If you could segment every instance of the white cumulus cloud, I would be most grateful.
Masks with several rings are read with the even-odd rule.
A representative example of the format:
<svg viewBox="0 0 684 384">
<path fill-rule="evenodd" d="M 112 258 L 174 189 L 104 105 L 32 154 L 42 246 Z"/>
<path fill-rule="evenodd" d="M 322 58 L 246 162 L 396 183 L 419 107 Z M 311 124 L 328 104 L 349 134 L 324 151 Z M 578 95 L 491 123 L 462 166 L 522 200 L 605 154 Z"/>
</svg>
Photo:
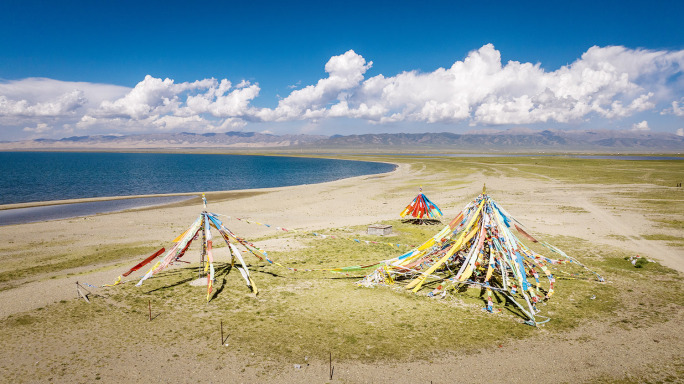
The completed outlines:
<svg viewBox="0 0 684 384">
<path fill-rule="evenodd" d="M 34 127 L 26 127 L 22 129 L 27 132 L 38 133 L 43 133 L 48 131 L 52 128 L 45 123 L 39 123 Z"/>
<path fill-rule="evenodd" d="M 220 83 L 215 81 L 205 93 L 201 94 L 188 96 L 186 101 L 187 107 L 180 113 L 187 114 L 194 114 L 209 113 L 214 116 L 219 117 L 241 117 L 248 116 L 253 112 L 253 108 L 248 104 L 259 95 L 260 89 L 258 85 L 243 81 L 240 83 L 231 91 L 231 82 L 224 78 Z"/>
<path fill-rule="evenodd" d="M 365 72 L 372 66 L 372 62 L 366 62 L 365 58 L 350 50 L 342 55 L 332 57 L 325 65 L 325 70 L 328 74 L 327 78 L 319 80 L 316 85 L 309 85 L 302 89 L 292 91 L 290 95 L 279 101 L 278 106 L 274 109 L 264 108 L 254 115 L 264 121 L 282 121 L 307 118 L 312 119 L 325 116 L 327 112 L 329 103 L 337 104 L 345 98 L 345 92 L 357 88 L 364 78 Z"/>
<path fill-rule="evenodd" d="M 441 68 L 429 73 L 406 72 L 390 78 L 379 76 L 366 80 L 357 94 L 357 107 L 345 107 L 350 111 L 367 110 L 370 105 L 377 111 L 384 110 L 380 121 L 412 120 L 430 122 L 451 122 L 469 119 L 472 124 L 525 124 L 550 121 L 567 122 L 581 119 L 592 113 L 608 118 L 623 117 L 655 107 L 651 99 L 655 95 L 629 79 L 631 75 L 638 78 L 638 65 L 627 68 L 635 73 L 621 71 L 611 63 L 599 60 L 603 49 L 595 47 L 591 49 L 576 62 L 552 72 L 546 72 L 537 64 L 510 61 L 505 65 L 501 64 L 500 53 L 491 45 L 486 45 L 477 51 L 473 51 L 462 61 L 457 61 L 448 69 Z M 639 51 L 631 51 L 634 56 L 641 56 Z"/>
<path fill-rule="evenodd" d="M 243 80 L 235 84 L 227 79 L 203 79 L 191 82 L 177 82 L 173 79 L 147 76 L 132 88 L 115 85 L 33 78 L 0 83 L 0 126 L 35 135 L 77 129 L 84 133 L 167 131 L 183 130 L 200 132 L 243 128 L 246 124 L 260 122 L 304 122 L 300 128 L 316 130 L 325 119 L 344 118 L 367 121 L 376 124 L 410 122 L 444 124 L 465 123 L 475 126 L 584 122 L 591 119 L 627 119 L 636 114 L 651 111 L 682 117 L 684 113 L 684 74 L 684 50 L 676 51 L 633 49 L 619 46 L 592 47 L 572 63 L 552 71 L 545 70 L 541 63 L 510 61 L 502 62 L 500 53 L 492 44 L 486 44 L 447 66 L 428 72 L 409 70 L 397 74 L 366 76 L 373 63 L 352 50 L 330 58 L 324 68 L 328 76 L 308 85 L 298 85 L 272 108 L 259 108 L 252 105 L 261 92 L 259 84 Z M 646 120 L 634 124 L 634 130 L 649 130 Z"/>
<path fill-rule="evenodd" d="M 502 64 L 500 52 L 491 44 L 487 44 L 448 67 L 425 73 L 414 71 L 403 72 L 393 76 L 378 75 L 364 80 L 364 74 L 372 64 L 353 51 L 331 58 L 326 67 L 329 77 L 293 92 L 282 100 L 275 109 L 262 109 L 255 116 L 265 121 L 316 120 L 328 117 L 344 117 L 380 123 L 411 121 L 434 123 L 450 123 L 466 121 L 473 125 L 523 124 L 553 122 L 565 123 L 582 120 L 592 116 L 611 119 L 628 117 L 637 112 L 654 109 L 668 79 L 679 74 L 684 66 L 684 52 L 633 50 L 623 47 L 592 47 L 573 63 L 554 71 L 546 72 L 540 64 L 513 62 Z M 671 89 L 669 93 L 682 91 Z"/>
<path fill-rule="evenodd" d="M 0 95 L 0 116 L 33 117 L 49 117 L 62 116 L 74 113 L 76 109 L 84 105 L 86 100 L 83 96 L 83 92 L 79 90 L 74 90 L 63 94 L 52 100 L 45 102 L 40 102 L 32 103 L 25 99 L 19 100 L 12 100 L 3 95 Z"/>
<path fill-rule="evenodd" d="M 172 79 L 164 79 L 164 80 L 147 75 L 144 80 L 140 82 L 129 92 L 125 96 L 113 101 L 106 100 L 102 102 L 95 114 L 99 116 L 108 117 L 127 117 L 138 120 L 144 119 L 154 115 L 161 115 L 175 112 L 180 106 L 182 102 L 179 97 L 180 94 L 186 91 L 211 87 L 216 81 L 212 79 L 199 80 L 191 83 L 185 82 L 176 84 Z"/>
<path fill-rule="evenodd" d="M 176 131 L 181 130 L 202 132 L 241 128 L 246 124 L 242 117 L 249 116 L 254 109 L 249 106 L 250 101 L 259 95 L 259 86 L 243 80 L 234 87 L 229 80 L 204 79 L 192 82 L 177 83 L 171 79 L 156 78 L 148 75 L 132 89 L 112 100 L 103 100 L 98 106 L 88 109 L 74 125 L 81 130 L 95 130 L 107 127 L 118 132 L 133 131 Z"/>
<path fill-rule="evenodd" d="M 632 128 L 630 129 L 633 131 L 648 131 L 651 129 L 650 128 L 647 121 L 646 122 L 645 120 L 638 123 L 633 124 Z"/>
<path fill-rule="evenodd" d="M 680 99 L 682 100 L 676 101 L 672 101 L 670 105 L 670 108 L 668 108 L 662 111 L 661 114 L 665 115 L 666 114 L 672 114 L 679 117 L 684 117 L 684 98 Z"/>
<path fill-rule="evenodd" d="M 78 112 L 101 102 L 124 94 L 129 88 L 113 85 L 82 82 L 68 82 L 43 78 L 27 78 L 27 79 L 4 82 L 0 82 L 0 118 L 15 117 L 59 117 L 78 113 Z"/>
</svg>

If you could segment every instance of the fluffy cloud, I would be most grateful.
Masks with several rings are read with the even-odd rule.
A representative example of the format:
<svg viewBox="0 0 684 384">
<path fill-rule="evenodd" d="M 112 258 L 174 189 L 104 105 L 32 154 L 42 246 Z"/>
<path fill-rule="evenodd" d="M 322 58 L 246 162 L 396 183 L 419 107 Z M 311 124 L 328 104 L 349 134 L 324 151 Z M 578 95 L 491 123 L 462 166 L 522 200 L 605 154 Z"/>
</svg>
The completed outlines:
<svg viewBox="0 0 684 384">
<path fill-rule="evenodd" d="M 193 82 L 176 83 L 171 79 L 160 79 L 148 75 L 124 96 L 112 101 L 105 100 L 77 123 L 77 127 L 83 129 L 98 125 L 117 126 L 119 130 L 133 130 L 143 128 L 164 131 L 182 130 L 193 131 L 210 131 L 240 128 L 246 124 L 242 118 L 249 118 L 256 110 L 248 104 L 259 95 L 260 87 L 243 80 L 234 87 L 229 80 L 204 79 Z"/>
<path fill-rule="evenodd" d="M 648 122 L 644 120 L 638 123 L 633 124 L 632 128 L 630 129 L 633 131 L 649 131 L 650 129 L 649 125 L 648 127 Z"/>
<path fill-rule="evenodd" d="M 474 126 L 555 122 L 561 123 L 580 122 L 593 118 L 620 119 L 658 108 L 662 114 L 684 116 L 683 81 L 684 51 L 656 51 L 619 47 L 592 47 L 574 62 L 553 71 L 547 71 L 539 64 L 510 61 L 502 64 L 500 52 L 488 43 L 447 67 L 428 72 L 408 71 L 391 76 L 381 74 L 366 78 L 366 73 L 374 64 L 352 50 L 331 58 L 325 65 L 327 76 L 313 84 L 293 90 L 273 108 L 258 108 L 251 105 L 261 92 L 260 85 L 243 80 L 235 85 L 228 80 L 207 79 L 177 83 L 173 80 L 147 76 L 133 88 L 81 82 L 67 82 L 36 78 L 0 83 L 0 126 L 24 127 L 23 132 L 49 133 L 50 128 L 93 132 L 146 131 L 209 131 L 240 128 L 251 122 L 295 122 L 303 120 L 315 127 L 325 118 L 346 118 L 364 120 L 376 124 L 403 122 L 439 123 L 467 123 Z M 633 126 L 638 130 L 648 129 L 648 123 L 644 121 Z"/>
<path fill-rule="evenodd" d="M 25 127 L 23 130 L 26 132 L 30 132 L 40 134 L 46 132 L 47 132 L 53 128 L 47 125 L 49 124 L 43 123 L 39 123 L 35 125 L 37 126 L 35 127 Z"/>
<path fill-rule="evenodd" d="M 680 99 L 682 100 L 676 101 L 672 101 L 670 105 L 671 107 L 660 112 L 664 115 L 668 114 L 672 114 L 679 117 L 684 117 L 684 98 Z"/>
<path fill-rule="evenodd" d="M 429 73 L 406 72 L 390 78 L 379 76 L 366 80 L 353 99 L 355 105 L 342 105 L 349 116 L 366 115 L 381 122 L 407 120 L 422 121 L 431 123 L 467 120 L 474 124 L 524 124 L 553 121 L 564 123 L 581 119 L 592 113 L 608 118 L 623 117 L 654 107 L 653 92 L 649 92 L 632 79 L 638 79 L 641 74 L 651 74 L 654 69 L 643 64 L 650 62 L 641 56 L 653 57 L 653 52 L 629 51 L 615 47 L 603 48 L 593 47 L 576 62 L 553 72 L 545 72 L 539 64 L 512 62 L 502 65 L 499 52 L 491 45 L 486 45 L 476 51 L 472 51 L 463 61 L 457 61 L 448 69 L 441 68 Z M 615 65 L 606 59 L 629 61 L 624 57 L 631 55 L 641 60 L 632 60 L 634 65 Z M 679 54 L 661 62 L 669 67 L 684 61 Z M 335 115 L 342 114 L 331 108 Z"/>
<path fill-rule="evenodd" d="M 78 90 L 65 93 L 50 101 L 41 103 L 30 103 L 27 99 L 17 100 L 8 99 L 6 96 L 0 95 L 0 116 L 35 117 L 49 117 L 62 116 L 74 113 L 76 109 L 84 105 L 86 101 L 83 96 L 83 92 Z"/>
<path fill-rule="evenodd" d="M 684 136 L 684 128 L 679 128 L 678 130 L 677 128 L 676 135 L 679 136 Z"/>
<path fill-rule="evenodd" d="M 106 100 L 121 96 L 128 90 L 128 88 L 113 85 L 81 82 L 68 82 L 43 78 L 28 78 L 26 79 L 0 83 L 0 118 L 23 117 L 59 117 L 77 114 L 80 110 L 84 110 Z"/>
<path fill-rule="evenodd" d="M 173 113 L 180 108 L 181 102 L 179 98 L 179 94 L 192 90 L 207 88 L 215 84 L 215 79 L 207 79 L 196 81 L 191 83 L 187 82 L 177 84 L 171 79 L 164 79 L 164 80 L 147 75 L 144 80 L 140 82 L 129 92 L 125 96 L 113 101 L 103 101 L 95 114 L 99 116 L 108 117 L 127 117 L 137 120 L 141 120 L 154 115 L 161 115 Z"/>
<path fill-rule="evenodd" d="M 249 106 L 249 102 L 258 96 L 260 89 L 258 85 L 254 85 L 244 80 L 240 83 L 231 92 L 231 82 L 226 79 L 224 79 L 219 83 L 212 79 L 213 83 L 205 93 L 188 97 L 186 101 L 187 106 L 185 110 L 179 112 L 183 114 L 197 114 L 208 113 L 216 117 L 244 117 L 254 113 L 254 109 Z"/>
<path fill-rule="evenodd" d="M 321 117 L 325 117 L 328 111 L 327 107 L 329 103 L 339 104 L 347 97 L 346 92 L 357 88 L 363 79 L 366 71 L 372 66 L 372 62 L 367 63 L 365 59 L 350 49 L 342 55 L 332 57 L 325 66 L 325 71 L 329 74 L 328 78 L 319 80 L 316 85 L 309 85 L 302 89 L 293 91 L 290 95 L 280 101 L 275 109 L 263 109 L 256 113 L 255 117 L 265 121 L 281 121 L 301 119 L 315 119 Z"/>
<path fill-rule="evenodd" d="M 432 123 L 452 123 L 466 121 L 473 125 L 529 124 L 555 121 L 562 123 L 578 121 L 594 116 L 611 119 L 627 117 L 639 112 L 655 108 L 657 99 L 674 91 L 666 86 L 671 79 L 679 75 L 684 64 L 684 51 L 671 52 L 665 51 L 631 50 L 624 47 L 592 47 L 576 61 L 555 71 L 547 72 L 538 64 L 510 61 L 504 65 L 499 51 L 491 44 L 487 44 L 451 66 L 426 73 L 411 71 L 389 77 L 379 75 L 363 80 L 363 76 L 371 64 L 353 51 L 332 58 L 325 67 L 330 76 L 300 90 L 294 91 L 274 109 L 263 109 L 255 116 L 265 121 L 279 121 L 336 117 L 344 117 L 382 123 L 413 121 Z M 679 112 L 677 104 L 673 104 L 675 113 Z"/>
</svg>

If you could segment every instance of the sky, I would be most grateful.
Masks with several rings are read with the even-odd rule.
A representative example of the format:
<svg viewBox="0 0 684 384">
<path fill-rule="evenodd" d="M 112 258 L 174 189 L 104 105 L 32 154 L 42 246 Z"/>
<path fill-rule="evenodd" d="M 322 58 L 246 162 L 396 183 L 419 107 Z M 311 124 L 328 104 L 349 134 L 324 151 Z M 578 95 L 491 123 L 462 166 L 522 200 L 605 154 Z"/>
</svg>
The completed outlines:
<svg viewBox="0 0 684 384">
<path fill-rule="evenodd" d="M 279 134 L 344 134 L 416 132 L 472 132 L 517 128 L 574 130 L 597 129 L 671 133 L 684 136 L 684 40 L 684 1 L 420 1 L 221 1 L 4 1 L 0 2 L 0 141 L 108 134 L 249 131 Z"/>
</svg>

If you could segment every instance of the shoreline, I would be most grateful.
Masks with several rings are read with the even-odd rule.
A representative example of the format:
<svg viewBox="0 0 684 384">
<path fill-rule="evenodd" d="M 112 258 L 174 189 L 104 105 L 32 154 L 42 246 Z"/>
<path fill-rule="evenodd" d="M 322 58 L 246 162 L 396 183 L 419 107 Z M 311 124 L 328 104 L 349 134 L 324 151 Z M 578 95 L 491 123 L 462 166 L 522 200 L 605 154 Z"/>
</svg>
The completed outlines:
<svg viewBox="0 0 684 384">
<path fill-rule="evenodd" d="M 487 185 L 487 192 L 537 238 L 555 245 L 599 272 L 610 281 L 587 290 L 576 290 L 579 280 L 559 278 L 557 295 L 544 310 L 554 319 L 545 329 L 533 330 L 502 318 L 505 314 L 482 314 L 480 303 L 442 302 L 399 294 L 389 289 L 364 289 L 356 287 L 350 277 L 296 274 L 248 256 L 246 261 L 261 291 L 258 297 L 251 295 L 236 271 L 226 276 L 224 291 L 208 306 L 200 288 L 191 288 L 180 275 L 194 278 L 202 248 L 196 242 L 176 269 L 137 288 L 132 284 L 102 289 L 90 304 L 76 298 L 75 283 L 105 285 L 186 230 L 202 209 L 200 196 L 178 204 L 65 220 L 10 226 L 0 229 L 0 275 L 0 310 L 8 379 L 32 376 L 35 380 L 69 382 L 83 380 L 82 372 L 102 372 L 103 381 L 195 381 L 210 378 L 248 382 L 297 383 L 312 377 L 326 377 L 331 352 L 337 380 L 352 382 L 383 381 L 389 377 L 400 382 L 439 381 L 433 367 L 442 365 L 450 377 L 467 376 L 467 368 L 482 361 L 480 354 L 494 353 L 507 376 L 500 381 L 522 381 L 541 371 L 522 363 L 529 348 L 564 366 L 546 379 L 562 382 L 577 376 L 572 367 L 582 366 L 582 379 L 620 378 L 652 371 L 654 366 L 667 372 L 684 342 L 667 331 L 681 328 L 683 311 L 675 289 L 663 296 L 661 290 L 670 280 L 679 284 L 684 267 L 679 246 L 645 236 L 659 233 L 674 236 L 682 231 L 658 223 L 659 218 L 681 219 L 682 211 L 639 203 L 645 189 L 673 202 L 683 190 L 651 183 L 588 183 L 584 177 L 558 179 L 547 168 L 554 165 L 557 172 L 568 172 L 565 162 L 534 166 L 534 160 L 493 163 L 453 159 L 396 159 L 397 168 L 384 174 L 367 175 L 314 184 L 232 192 L 208 197 L 210 211 L 230 216 L 222 220 L 231 231 L 269 253 L 273 260 L 297 268 L 360 265 L 404 253 L 403 249 L 318 239 L 307 232 L 366 236 L 367 225 L 374 223 L 396 224 L 397 237 L 423 230 L 429 238 L 439 227 L 401 227 L 399 213 L 423 186 L 426 194 L 442 208 L 445 222 L 452 218 Z M 502 333 L 500 338 L 482 345 L 459 345 L 456 340 L 430 349 L 429 355 L 393 355 L 392 360 L 375 360 L 395 344 L 384 343 L 389 328 L 399 345 L 411 345 L 420 329 L 405 328 L 422 309 L 448 320 L 445 335 L 471 329 Z M 272 339 L 274 351 L 291 341 L 292 348 L 283 359 L 265 352 L 259 337 L 274 329 L 283 334 Z M 656 264 L 637 270 L 621 257 L 637 254 L 658 260 L 680 272 L 666 270 Z M 218 343 L 219 319 L 225 324 L 236 324 L 226 345 Z M 229 249 L 216 246 L 215 263 L 230 263 Z M 601 345 L 621 350 L 619 356 L 603 358 Z M 76 358 L 87 343 L 98 359 Z M 655 315 L 639 303 L 655 298 Z M 356 330 L 370 333 L 356 343 L 344 336 L 360 334 Z M 218 361 L 221 367 L 207 376 L 205 367 Z M 178 362 L 178 357 L 197 364 L 189 369 Z M 178 324 L 201 328 L 181 329 L 180 336 L 167 332 L 180 330 Z M 680 170 L 677 163 L 659 171 Z M 152 335 L 158 336 L 155 343 L 144 343 Z M 255 225 L 238 218 L 272 225 Z M 606 161 L 618 170 L 624 165 Z M 582 322 L 573 325 L 575 313 Z M 277 231 L 276 225 L 293 231 Z"/>
<path fill-rule="evenodd" d="M 45 205 L 29 207 L 0 210 L 0 226 L 24 224 L 35 222 L 58 220 L 92 216 L 100 214 L 104 214 L 158 207 L 166 205 L 179 204 L 186 200 L 193 199 L 189 196 L 162 196 L 158 197 L 147 197 L 105 200 L 88 202 L 79 202 L 67 204 Z"/>
<path fill-rule="evenodd" d="M 11 244 L 18 233 L 37 232 L 48 246 L 43 257 L 56 254 L 73 253 L 72 246 L 77 245 L 85 252 L 94 247 L 101 247 L 126 250 L 161 241 L 165 244 L 185 229 L 186 221 L 194 219 L 202 206 L 201 193 L 186 193 L 196 196 L 178 203 L 87 216 L 76 219 L 64 219 L 3 226 L 0 232 L 0 242 L 5 240 Z M 327 213 L 312 216 L 311 212 L 320 210 L 301 210 L 301 196 L 307 193 L 327 195 L 329 190 L 336 194 L 342 191 L 344 202 L 359 195 L 355 190 L 374 191 L 379 180 L 400 179 L 410 173 L 408 164 L 388 163 L 395 165 L 394 170 L 386 173 L 357 176 L 319 183 L 245 190 L 206 193 L 210 211 L 237 217 L 255 218 L 296 230 L 323 227 L 327 228 L 357 225 L 377 215 L 378 211 L 359 215 L 352 215 L 336 221 L 333 213 L 338 211 L 337 199 L 321 199 L 313 204 L 321 205 Z M 74 281 L 86 279 L 94 285 L 110 284 L 119 273 L 148 251 L 138 251 L 124 258 L 115 261 L 116 268 L 99 271 L 100 264 L 91 264 L 87 266 L 56 272 L 65 279 L 56 279 L 44 277 L 19 279 L 19 285 L 6 287 L 0 281 L 0 320 L 12 314 L 42 307 L 72 297 L 70 288 Z M 265 234 L 262 227 L 233 221 L 228 225 L 240 228 L 236 231 L 247 238 Z M 286 245 L 277 240 L 270 249 L 280 249 Z M 90 233 L 89 240 L 82 237 L 83 233 Z M 389 218 L 386 211 L 381 220 Z M 112 233 L 111 228 L 117 228 L 116 234 Z M 296 207 L 291 210 L 282 207 Z M 36 290 L 42 293 L 36 297 Z M 36 254 L 30 257 L 41 257 Z"/>
<path fill-rule="evenodd" d="M 139 195 L 117 196 L 95 197 L 88 197 L 72 199 L 38 201 L 6 204 L 0 205 L 0 211 L 16 209 L 40 207 L 51 206 L 66 205 L 84 203 L 102 202 L 120 200 L 125 200 L 143 198 L 172 197 L 191 196 L 197 193 L 171 193 L 167 194 L 161 193 L 163 194 L 147 194 Z"/>
<path fill-rule="evenodd" d="M 87 197 L 68 199 L 46 200 L 4 204 L 0 204 L 0 211 L 25 208 L 97 202 L 145 198 L 173 197 L 188 196 L 201 196 L 202 193 L 214 195 L 223 195 L 234 192 L 243 193 L 247 192 L 252 193 L 263 191 L 266 192 L 278 188 L 321 184 L 359 177 L 389 174 L 396 171 L 400 165 L 396 162 L 376 160 L 365 160 L 342 155 L 337 156 L 333 154 L 329 155 L 321 155 L 309 154 L 299 155 L 265 154 L 260 153 L 248 154 L 221 153 L 216 155 L 264 156 L 267 157 L 294 157 L 299 158 L 322 159 L 376 163 L 391 165 L 395 168 L 389 172 L 371 173 L 356 176 L 346 177 L 313 183 L 307 183 L 259 188 L 249 188 L 229 190 L 198 191 L 163 193 L 153 193 L 134 195 Z M 154 152 L 161 154 L 215 154 L 213 153 L 206 153 L 184 152 L 179 153 L 171 152 Z M 111 153 L 128 153 L 124 151 L 120 152 L 114 151 Z M 109 151 L 101 151 L 106 154 Z M 65 152 L 74 152 L 72 151 L 62 151 Z"/>
<path fill-rule="evenodd" d="M 17 225 L 85 217 L 89 217 L 102 214 L 111 214 L 132 211 L 142 211 L 152 209 L 181 207 L 198 203 L 203 193 L 209 201 L 219 202 L 231 199 L 246 197 L 277 191 L 282 188 L 317 185 L 358 178 L 375 177 L 391 174 L 399 169 L 400 163 L 384 161 L 366 161 L 391 165 L 395 168 L 389 172 L 373 173 L 314 183 L 308 183 L 284 186 L 260 188 L 215 191 L 149 194 L 137 195 L 98 197 L 42 201 L 6 204 L 0 206 L 0 226 Z M 72 206 L 86 204 L 97 204 L 102 203 L 102 208 L 92 207 L 86 214 L 66 214 L 66 216 L 36 220 L 30 219 L 16 222 L 2 223 L 3 214 L 11 212 L 20 216 L 24 214 L 30 214 L 29 210 L 61 206 Z M 108 203 L 125 200 L 175 198 L 186 197 L 178 201 L 174 201 L 159 203 L 144 203 L 140 205 L 131 205 L 121 208 L 114 208 L 110 209 L 104 208 Z M 339 158 L 332 158 L 336 160 L 365 161 Z"/>
<path fill-rule="evenodd" d="M 518 158 L 543 156 L 564 156 L 581 159 L 612 160 L 635 161 L 647 160 L 658 161 L 671 161 L 684 160 L 684 155 L 663 152 L 643 154 L 617 153 L 604 153 L 598 152 L 586 154 L 580 152 L 576 153 L 517 153 L 513 152 L 501 153 L 461 153 L 457 152 L 449 153 L 441 153 L 421 152 L 403 154 L 378 152 L 355 153 L 351 152 L 329 153 L 296 153 L 260 152 L 252 153 L 230 152 L 223 153 L 198 151 L 191 149 L 179 149 L 175 151 L 166 147 L 158 150 L 141 151 L 122 149 L 104 149 L 88 150 L 84 149 L 24 150 L 6 150 L 0 149 L 0 152 L 39 152 L 130 153 L 188 154 L 230 155 L 247 156 L 287 157 L 341 160 L 382 163 L 395 166 L 394 170 L 387 172 L 355 176 L 316 183 L 298 184 L 287 186 L 226 190 L 182 192 L 115 196 L 92 197 L 0 204 L 0 211 L 27 208 L 120 200 L 146 198 L 171 197 L 187 196 L 191 198 L 203 194 L 223 194 L 235 192 L 268 192 L 277 188 L 321 184 L 358 177 L 389 174 L 397 171 L 399 164 L 395 161 L 381 160 L 377 157 L 389 156 L 395 158 L 416 158 L 425 157 L 429 158 L 450 157 L 466 159 L 471 158 L 486 158 L 507 157 Z M 363 160 L 358 157 L 373 157 L 375 160 Z M 153 205 L 159 207 L 174 204 L 169 204 Z M 628 157 L 643 158 L 645 159 L 628 159 Z M 118 211 L 111 211 L 105 213 L 113 213 Z"/>
</svg>

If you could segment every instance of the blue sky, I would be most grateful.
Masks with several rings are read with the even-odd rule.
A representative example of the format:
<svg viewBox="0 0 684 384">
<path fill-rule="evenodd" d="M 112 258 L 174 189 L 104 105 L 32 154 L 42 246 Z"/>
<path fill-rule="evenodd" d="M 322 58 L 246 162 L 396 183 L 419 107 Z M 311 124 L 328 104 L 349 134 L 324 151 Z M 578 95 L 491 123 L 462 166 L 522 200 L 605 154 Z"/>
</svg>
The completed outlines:
<svg viewBox="0 0 684 384">
<path fill-rule="evenodd" d="M 441 131 L 465 131 L 519 127 L 567 129 L 632 129 L 675 133 L 683 127 L 684 89 L 682 76 L 684 40 L 683 1 L 462 2 L 454 1 L 237 2 L 49 1 L 4 1 L 0 5 L 0 140 L 110 133 L 247 130 L 280 133 L 339 133 Z M 563 68 L 572 69 L 573 85 L 562 79 Z M 538 67 L 531 69 L 508 66 L 509 60 Z M 481 94 L 472 94 L 479 84 L 489 84 Z M 451 67 L 470 58 L 474 66 Z M 338 72 L 325 71 L 330 62 L 336 63 Z M 622 73 L 628 76 L 626 83 L 620 83 Z M 598 73 L 587 78 L 587 69 Z M 593 46 L 606 50 L 588 52 Z M 221 88 L 223 78 L 231 83 Z"/>
</svg>

